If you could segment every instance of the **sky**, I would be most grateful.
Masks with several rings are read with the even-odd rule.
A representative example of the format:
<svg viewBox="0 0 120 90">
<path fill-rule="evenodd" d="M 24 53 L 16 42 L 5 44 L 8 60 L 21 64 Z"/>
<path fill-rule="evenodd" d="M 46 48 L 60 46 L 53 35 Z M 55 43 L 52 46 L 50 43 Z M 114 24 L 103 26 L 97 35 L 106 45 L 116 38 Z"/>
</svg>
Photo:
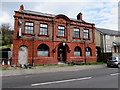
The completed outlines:
<svg viewBox="0 0 120 90">
<path fill-rule="evenodd" d="M 14 16 L 14 11 L 18 11 L 21 4 L 23 4 L 25 10 L 30 10 L 45 13 L 53 14 L 57 15 L 59 14 L 63 14 L 69 17 L 69 18 L 73 18 L 77 19 L 77 17 L 76 17 L 78 13 L 82 12 L 83 16 L 83 20 L 90 23 L 94 23 L 96 27 L 101 28 L 109 29 L 114 30 L 118 30 L 118 4 L 119 0 L 86 0 L 33 0 L 35 1 L 31 0 L 1 0 L 0 5 L 0 26 L 3 23 L 10 23 L 11 27 L 14 28 L 14 19 L 13 14 Z"/>
</svg>

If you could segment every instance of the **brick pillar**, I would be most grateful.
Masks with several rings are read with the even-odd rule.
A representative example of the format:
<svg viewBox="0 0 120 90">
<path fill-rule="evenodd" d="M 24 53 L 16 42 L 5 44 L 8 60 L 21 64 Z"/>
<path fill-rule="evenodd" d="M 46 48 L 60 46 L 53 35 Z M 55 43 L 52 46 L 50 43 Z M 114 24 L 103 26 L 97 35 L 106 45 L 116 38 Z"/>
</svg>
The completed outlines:
<svg viewBox="0 0 120 90">
<path fill-rule="evenodd" d="M 17 39 L 18 31 L 18 18 L 16 18 L 18 17 L 14 18 L 14 39 Z"/>
<path fill-rule="evenodd" d="M 70 42 L 70 24 L 68 22 L 67 27 L 67 33 L 66 31 L 67 35 L 67 41 Z"/>
<path fill-rule="evenodd" d="M 54 20 L 53 27 L 53 41 L 57 40 L 56 39 L 57 33 L 57 25 L 55 21 Z"/>
</svg>

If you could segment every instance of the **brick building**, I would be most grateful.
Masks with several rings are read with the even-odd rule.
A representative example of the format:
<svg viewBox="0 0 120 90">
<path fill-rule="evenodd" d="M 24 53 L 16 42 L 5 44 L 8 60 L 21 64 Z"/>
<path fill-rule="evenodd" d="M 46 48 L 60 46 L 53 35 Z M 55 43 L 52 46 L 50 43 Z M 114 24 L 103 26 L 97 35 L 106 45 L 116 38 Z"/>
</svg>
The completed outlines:
<svg viewBox="0 0 120 90">
<path fill-rule="evenodd" d="M 13 57 L 15 57 L 12 62 L 14 64 L 16 63 L 17 65 L 22 64 L 27 64 L 27 63 L 36 65 L 45 64 L 54 64 L 63 63 L 74 62 L 78 61 L 82 63 L 87 63 L 96 62 L 96 53 L 95 34 L 95 24 L 85 22 L 82 18 L 82 13 L 80 13 L 77 15 L 77 19 L 69 18 L 66 16 L 62 14 L 57 15 L 49 14 L 38 12 L 28 10 L 24 10 L 24 6 L 22 5 L 21 5 L 19 10 L 17 11 L 15 11 L 14 20 L 14 33 L 13 50 L 14 52 Z"/>
</svg>

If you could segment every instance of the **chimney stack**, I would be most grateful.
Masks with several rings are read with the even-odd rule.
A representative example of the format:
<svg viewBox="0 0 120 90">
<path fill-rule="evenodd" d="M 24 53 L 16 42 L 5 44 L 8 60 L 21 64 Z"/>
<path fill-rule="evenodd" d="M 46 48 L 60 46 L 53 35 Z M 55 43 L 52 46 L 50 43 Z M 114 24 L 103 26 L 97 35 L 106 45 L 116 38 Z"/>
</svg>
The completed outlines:
<svg viewBox="0 0 120 90">
<path fill-rule="evenodd" d="M 21 4 L 19 11 L 20 11 L 24 10 L 24 6 L 22 5 Z"/>
<path fill-rule="evenodd" d="M 82 20 L 82 13 L 80 12 L 77 16 L 78 21 L 79 20 Z"/>
</svg>

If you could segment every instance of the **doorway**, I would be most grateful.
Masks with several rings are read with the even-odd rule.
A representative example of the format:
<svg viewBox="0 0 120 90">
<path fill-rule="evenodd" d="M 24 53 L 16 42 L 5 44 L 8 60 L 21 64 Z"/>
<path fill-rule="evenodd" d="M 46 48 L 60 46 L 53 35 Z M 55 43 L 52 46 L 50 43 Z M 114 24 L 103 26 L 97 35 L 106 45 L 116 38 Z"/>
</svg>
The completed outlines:
<svg viewBox="0 0 120 90">
<path fill-rule="evenodd" d="M 25 46 L 21 46 L 19 49 L 19 53 L 18 60 L 19 64 L 28 64 L 28 48 Z"/>
<path fill-rule="evenodd" d="M 58 63 L 66 63 L 66 47 L 61 44 L 58 48 Z"/>
</svg>

